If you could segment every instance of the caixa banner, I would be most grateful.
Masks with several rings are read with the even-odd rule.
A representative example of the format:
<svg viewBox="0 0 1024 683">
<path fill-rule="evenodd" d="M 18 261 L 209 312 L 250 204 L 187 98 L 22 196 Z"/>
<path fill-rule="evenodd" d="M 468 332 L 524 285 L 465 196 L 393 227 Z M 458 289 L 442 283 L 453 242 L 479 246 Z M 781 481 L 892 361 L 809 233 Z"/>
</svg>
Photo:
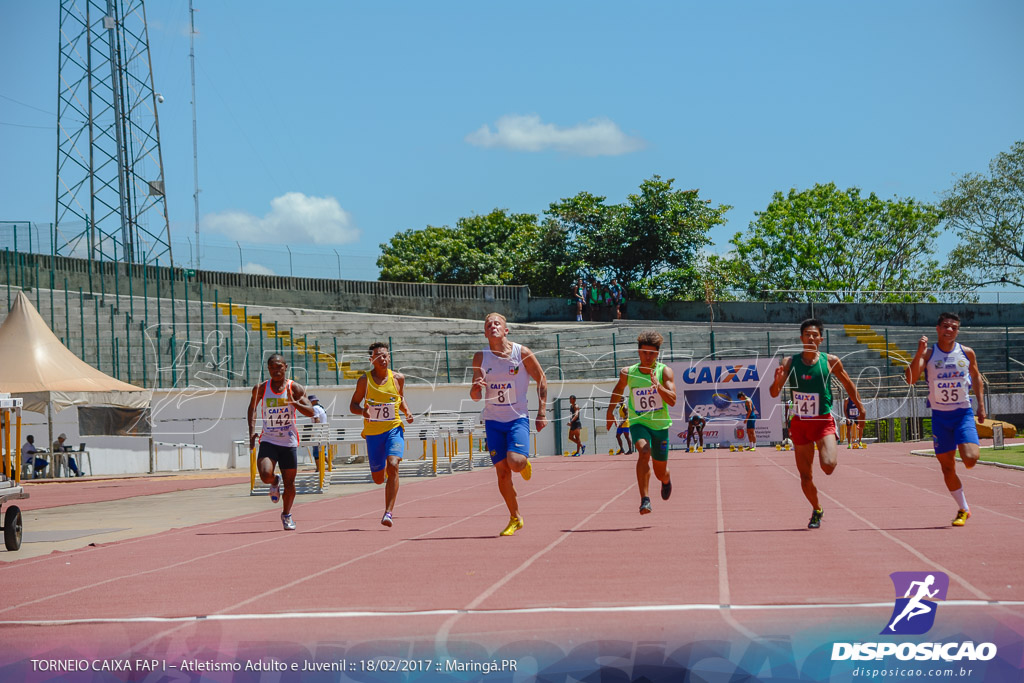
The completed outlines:
<svg viewBox="0 0 1024 683">
<path fill-rule="evenodd" d="M 674 422 L 670 431 L 670 444 L 672 448 L 685 448 L 690 419 L 694 414 L 704 419 L 703 440 L 706 446 L 750 445 L 749 434 L 752 428 L 759 445 L 781 442 L 784 415 L 781 398 L 772 398 L 768 392 L 778 359 L 769 358 L 710 360 L 673 362 L 666 364 L 673 369 L 678 399 L 675 406 L 669 410 Z"/>
</svg>

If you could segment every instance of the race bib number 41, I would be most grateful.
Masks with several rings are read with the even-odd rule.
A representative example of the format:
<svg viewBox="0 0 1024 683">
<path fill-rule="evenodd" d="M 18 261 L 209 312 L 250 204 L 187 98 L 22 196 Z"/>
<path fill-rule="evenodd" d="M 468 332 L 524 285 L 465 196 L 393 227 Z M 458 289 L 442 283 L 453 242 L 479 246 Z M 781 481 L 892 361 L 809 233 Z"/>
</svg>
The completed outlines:
<svg viewBox="0 0 1024 683">
<path fill-rule="evenodd" d="M 516 401 L 516 396 L 515 387 L 512 382 L 490 382 L 487 386 L 487 395 L 486 400 L 490 403 L 496 405 L 513 405 Z"/>
<path fill-rule="evenodd" d="M 647 387 L 634 387 L 632 391 L 633 399 L 633 406 L 636 413 L 643 413 L 656 411 L 662 408 L 663 404 L 661 396 L 653 386 Z"/>
<path fill-rule="evenodd" d="M 815 393 L 793 392 L 793 398 L 795 406 L 795 414 L 800 417 L 818 417 L 819 394 Z"/>
</svg>

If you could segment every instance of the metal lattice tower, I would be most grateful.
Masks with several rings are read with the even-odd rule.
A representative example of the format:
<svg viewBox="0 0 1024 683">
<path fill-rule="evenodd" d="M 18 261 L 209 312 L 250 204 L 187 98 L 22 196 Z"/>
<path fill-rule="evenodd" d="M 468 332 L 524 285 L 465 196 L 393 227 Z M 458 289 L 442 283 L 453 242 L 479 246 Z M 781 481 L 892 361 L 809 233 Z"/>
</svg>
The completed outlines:
<svg viewBox="0 0 1024 683">
<path fill-rule="evenodd" d="M 143 0 L 61 0 L 58 88 L 56 207 L 56 253 L 98 260 L 136 263 L 160 261 L 162 265 L 172 265 L 172 259 L 157 111 Z"/>
</svg>

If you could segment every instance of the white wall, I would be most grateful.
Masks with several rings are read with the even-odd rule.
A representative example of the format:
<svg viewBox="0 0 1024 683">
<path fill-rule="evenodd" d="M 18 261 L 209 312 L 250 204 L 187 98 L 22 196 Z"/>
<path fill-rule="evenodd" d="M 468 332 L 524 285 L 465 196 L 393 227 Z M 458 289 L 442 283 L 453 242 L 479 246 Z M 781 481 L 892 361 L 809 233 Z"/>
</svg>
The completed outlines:
<svg viewBox="0 0 1024 683">
<path fill-rule="evenodd" d="M 234 461 L 232 441 L 247 439 L 246 413 L 252 388 L 192 388 L 184 390 L 156 390 L 153 399 L 154 440 L 160 442 L 186 443 L 203 445 L 203 467 L 221 469 L 235 467 L 248 468 L 248 460 Z M 139 437 L 79 437 L 76 409 L 69 409 L 54 415 L 54 436 L 62 432 L 68 435 L 67 443 L 75 448 L 84 440 L 91 455 L 93 474 L 106 475 L 149 472 L 149 439 Z M 584 435 L 589 446 L 604 452 L 615 444 L 614 436 L 607 433 L 603 426 L 603 411 L 614 384 L 613 378 L 594 382 L 580 381 L 548 381 L 549 420 L 554 418 L 551 401 L 561 398 L 563 407 L 569 394 L 575 394 L 585 407 L 596 404 L 600 407 L 595 445 L 591 412 L 584 412 Z M 483 404 L 469 399 L 469 384 L 442 384 L 438 385 L 410 385 L 406 387 L 406 397 L 415 416 L 429 410 L 478 413 Z M 352 387 L 307 387 L 307 392 L 316 394 L 335 426 L 359 426 L 362 419 L 348 412 Z M 47 442 L 46 416 L 25 412 L 23 416 L 23 435 L 34 434 L 38 446 Z M 177 447 L 158 446 L 157 472 L 179 470 Z M 549 424 L 537 437 L 537 450 L 540 455 L 555 454 L 554 430 L 560 426 Z M 182 469 L 197 469 L 199 463 L 193 448 L 182 450 Z M 537 404 L 535 387 L 530 388 L 530 411 L 535 414 Z M 564 422 L 561 427 L 563 449 L 569 448 Z M 419 445 L 409 444 L 410 453 L 416 453 Z"/>
</svg>

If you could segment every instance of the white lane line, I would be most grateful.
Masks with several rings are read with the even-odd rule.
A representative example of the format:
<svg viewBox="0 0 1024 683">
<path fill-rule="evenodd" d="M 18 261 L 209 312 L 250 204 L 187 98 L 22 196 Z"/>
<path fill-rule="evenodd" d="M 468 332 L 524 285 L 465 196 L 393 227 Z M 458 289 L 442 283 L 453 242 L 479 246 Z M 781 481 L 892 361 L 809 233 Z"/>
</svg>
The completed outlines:
<svg viewBox="0 0 1024 683">
<path fill-rule="evenodd" d="M 459 518 L 445 525 L 437 527 L 417 536 L 402 540 L 363 554 L 286 584 L 268 589 L 258 595 L 221 609 L 216 614 L 220 616 L 231 616 L 223 614 L 253 602 L 259 602 L 273 594 L 333 572 L 343 567 L 422 538 L 427 538 L 438 532 L 487 513 L 497 508 L 504 508 L 505 504 L 502 499 L 499 503 L 478 511 L 474 514 Z M 131 649 L 122 654 L 126 656 L 147 646 L 173 633 L 183 626 L 179 626 L 161 632 L 133 645 Z M 590 470 L 532 491 L 519 497 L 525 497 L 560 486 L 572 480 L 586 476 L 596 470 Z M 455 489 L 455 492 L 468 490 L 485 484 L 481 482 Z M 418 499 L 418 502 L 441 496 L 451 495 L 453 491 L 446 492 Z"/>
<path fill-rule="evenodd" d="M 718 564 L 719 601 L 722 606 L 722 617 L 733 629 L 752 640 L 757 640 L 759 636 L 742 625 L 732 616 L 728 607 L 731 597 L 729 585 L 724 520 L 721 485 L 720 466 L 720 458 L 716 456 L 715 461 L 716 487 L 716 509 Z"/>
<path fill-rule="evenodd" d="M 284 542 L 291 536 L 283 533 L 275 533 L 268 528 L 267 537 L 256 541 L 193 557 L 170 564 L 146 570 L 123 574 L 103 580 L 69 589 L 59 593 L 55 593 L 0 609 L 0 614 L 69 595 L 124 580 L 161 572 L 222 555 L 268 543 Z M 375 511 L 311 527 L 304 527 L 301 532 L 315 532 L 375 514 Z M 447 495 L 448 492 L 424 497 L 416 500 L 426 500 Z M 461 488 L 465 490 L 483 484 L 476 484 Z M 259 512 L 245 517 L 267 514 L 265 512 Z M 187 527 L 182 532 L 195 529 L 200 527 Z M 216 523 L 223 524 L 229 521 L 236 521 L 240 518 Z M 315 503 L 327 503 L 326 499 Z M 59 559 L 67 557 L 60 554 Z"/>
<path fill-rule="evenodd" d="M 942 498 L 947 501 L 951 500 L 949 492 L 935 487 L 926 488 L 910 482 L 874 472 L 863 466 L 859 467 L 857 463 L 852 466 L 855 470 L 899 485 L 905 488 L 912 488 Z M 1024 522 L 1024 518 L 1017 517 L 986 506 L 972 504 L 970 509 L 982 511 L 989 514 L 1006 518 L 1018 522 Z M 961 470 L 957 472 L 961 478 L 965 478 L 969 481 L 983 481 L 987 483 L 999 483 L 973 476 L 974 469 L 969 471 Z M 941 479 L 941 473 L 936 462 L 936 467 L 924 467 L 919 469 L 934 473 L 939 486 L 943 486 Z M 908 467 L 919 467 L 914 465 L 885 460 L 887 462 Z"/>
<path fill-rule="evenodd" d="M 958 574 L 929 558 L 912 546 L 894 536 L 865 518 L 832 496 L 818 489 L 819 495 L 834 503 L 840 508 L 855 518 L 876 531 L 889 540 L 903 548 L 923 562 L 946 574 L 959 583 L 970 592 L 983 601 L 991 601 L 990 597 Z M 771 463 L 780 469 L 799 481 L 799 475 L 768 459 Z"/>
<path fill-rule="evenodd" d="M 544 548 L 536 553 L 481 593 L 466 606 L 465 610 L 472 610 L 525 570 L 541 557 L 572 536 L 573 532 L 580 528 L 625 494 L 633 489 L 633 483 L 629 485 L 575 525 L 568 531 L 564 532 Z M 464 612 L 460 612 L 448 620 L 439 628 L 435 638 L 435 643 L 442 648 L 447 641 L 448 634 L 458 619 Z"/>
<path fill-rule="evenodd" d="M 577 614 L 603 614 L 738 611 L 752 612 L 769 611 L 795 611 L 870 609 L 892 609 L 893 601 L 868 603 L 824 603 L 818 604 L 724 605 L 700 603 L 691 604 L 633 605 L 590 607 L 557 607 L 511 608 L 485 610 L 477 609 L 440 609 L 413 611 L 345 611 L 219 614 L 176 617 L 124 617 L 51 620 L 0 620 L 0 626 L 49 626 L 95 624 L 166 623 L 188 624 L 209 621 L 269 621 L 289 619 L 295 620 L 389 618 L 415 618 L 439 616 Z M 941 603 L 943 609 L 950 608 L 977 607 L 991 608 L 1024 607 L 1024 601 L 949 600 Z"/>
</svg>

